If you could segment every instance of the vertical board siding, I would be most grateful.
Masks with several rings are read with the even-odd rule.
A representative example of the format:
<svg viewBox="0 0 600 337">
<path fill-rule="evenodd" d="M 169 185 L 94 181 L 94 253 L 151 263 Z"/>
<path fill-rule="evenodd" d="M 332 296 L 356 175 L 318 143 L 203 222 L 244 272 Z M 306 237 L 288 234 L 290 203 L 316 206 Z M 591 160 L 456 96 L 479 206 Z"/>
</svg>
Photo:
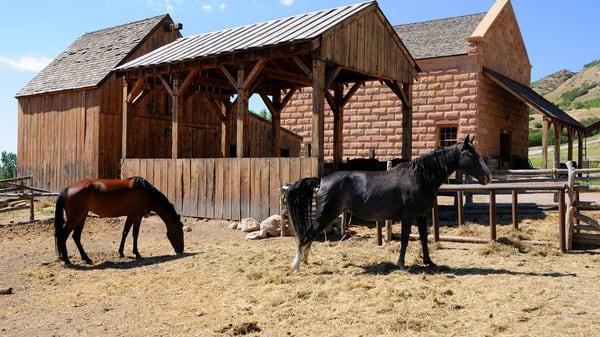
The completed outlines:
<svg viewBox="0 0 600 337">
<path fill-rule="evenodd" d="M 317 175 L 316 158 L 218 158 L 216 159 L 127 159 L 122 162 L 121 171 L 122 177 L 143 176 L 166 195 L 180 213 L 185 216 L 234 220 L 250 217 L 262 220 L 273 214 L 280 214 L 279 204 L 280 188 L 283 184 L 292 183 L 301 178 Z"/>
</svg>

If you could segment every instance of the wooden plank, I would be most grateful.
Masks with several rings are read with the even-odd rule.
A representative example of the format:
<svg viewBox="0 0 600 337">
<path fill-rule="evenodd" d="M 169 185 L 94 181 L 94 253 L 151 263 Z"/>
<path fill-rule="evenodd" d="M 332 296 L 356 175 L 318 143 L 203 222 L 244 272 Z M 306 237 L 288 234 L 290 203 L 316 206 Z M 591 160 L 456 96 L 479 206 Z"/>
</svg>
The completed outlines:
<svg viewBox="0 0 600 337">
<path fill-rule="evenodd" d="M 184 176 L 183 171 L 184 163 L 185 159 L 178 159 L 175 161 L 176 167 L 176 172 L 175 170 L 176 175 L 174 185 L 175 183 L 175 202 L 176 208 L 179 213 L 183 213 L 184 200 L 183 196 L 184 190 Z"/>
<path fill-rule="evenodd" d="M 231 168 L 230 170 L 231 174 L 230 178 L 231 182 L 231 196 L 230 194 L 231 202 L 231 220 L 241 220 L 241 204 L 240 193 L 241 189 L 240 185 L 241 177 L 241 159 L 236 158 L 231 160 Z"/>
<path fill-rule="evenodd" d="M 282 186 L 290 183 L 289 169 L 290 163 L 290 158 L 280 158 L 279 162 L 280 168 L 279 170 L 280 174 L 280 182 Z"/>
<path fill-rule="evenodd" d="M 232 183 L 231 178 L 231 167 L 233 159 L 224 159 L 223 172 L 223 219 L 231 219 L 231 187 Z"/>
<path fill-rule="evenodd" d="M 261 197 L 260 199 L 261 191 L 261 169 L 260 162 L 258 158 L 251 158 L 251 182 L 250 205 L 250 216 L 258 220 L 261 216 L 261 209 L 260 205 Z"/>
<path fill-rule="evenodd" d="M 240 182 L 240 208 L 241 218 L 246 218 L 250 216 L 250 203 L 251 195 L 250 197 L 251 187 L 251 160 L 248 158 L 244 158 L 241 160 L 241 164 L 240 175 L 241 175 Z"/>
<path fill-rule="evenodd" d="M 207 217 L 207 207 L 209 202 L 207 186 L 208 175 L 207 168 L 207 162 L 203 160 L 199 159 L 195 159 L 197 172 L 198 188 L 198 202 L 197 207 L 198 213 L 200 217 Z"/>
<path fill-rule="evenodd" d="M 183 213 L 188 216 L 195 216 L 194 212 L 191 209 L 191 205 L 197 201 L 192 198 L 191 173 L 190 174 L 191 164 L 191 159 L 183 159 L 183 168 L 182 172 L 183 176 L 182 202 Z"/>
<path fill-rule="evenodd" d="M 199 212 L 199 205 L 201 201 L 201 197 L 199 191 L 200 188 L 199 183 L 199 175 L 201 172 L 200 165 L 204 162 L 197 159 L 190 159 L 190 192 L 189 196 L 187 196 L 190 200 L 190 204 L 188 205 L 190 213 L 193 213 L 193 216 L 199 217 L 203 217 Z"/>
<path fill-rule="evenodd" d="M 312 169 L 313 159 L 311 158 L 301 158 L 300 161 L 300 177 L 302 178 L 311 177 L 312 175 Z"/>
<path fill-rule="evenodd" d="M 215 159 L 215 183 L 214 188 L 215 192 L 214 213 L 214 218 L 221 219 L 223 218 L 223 192 L 224 187 L 223 180 L 223 166 L 225 159 Z"/>
<path fill-rule="evenodd" d="M 206 212 L 205 217 L 210 218 L 217 218 L 215 215 L 215 179 L 216 181 L 215 172 L 215 159 L 205 159 L 204 171 L 206 196 Z"/>
<path fill-rule="evenodd" d="M 301 159 L 302 158 L 290 158 L 289 163 L 289 179 L 290 183 L 294 183 L 300 179 Z"/>
<path fill-rule="evenodd" d="M 269 217 L 270 191 L 270 158 L 261 158 L 259 159 L 261 171 L 261 192 L 260 196 L 261 214 L 261 221 Z"/>
<path fill-rule="evenodd" d="M 279 204 L 280 194 L 279 189 L 281 185 L 280 178 L 280 158 L 271 158 L 269 165 L 269 211 L 270 215 L 281 214 L 281 209 L 280 211 Z"/>
</svg>

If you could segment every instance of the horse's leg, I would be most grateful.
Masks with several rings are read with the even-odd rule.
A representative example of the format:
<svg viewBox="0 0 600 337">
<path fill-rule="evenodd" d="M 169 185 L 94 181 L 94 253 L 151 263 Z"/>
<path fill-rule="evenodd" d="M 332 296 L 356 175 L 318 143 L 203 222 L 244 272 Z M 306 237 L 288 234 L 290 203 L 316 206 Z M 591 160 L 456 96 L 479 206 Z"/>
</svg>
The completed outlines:
<svg viewBox="0 0 600 337">
<path fill-rule="evenodd" d="M 308 257 L 310 253 L 312 245 L 312 242 L 311 242 L 305 246 L 302 262 L 307 265 L 308 265 Z"/>
<path fill-rule="evenodd" d="M 427 235 L 428 235 L 427 230 L 427 224 L 425 216 L 419 216 L 416 218 L 418 227 L 420 242 L 421 240 L 423 259 L 423 263 L 427 266 L 432 267 L 436 266 L 431 259 L 429 253 Z"/>
<path fill-rule="evenodd" d="M 405 256 L 410 234 L 412 223 L 413 217 L 408 215 L 402 217 L 401 240 L 401 244 L 399 258 L 397 263 L 399 270 L 406 270 L 405 263 Z"/>
<path fill-rule="evenodd" d="M 84 260 L 87 264 L 91 264 L 93 263 L 91 259 L 89 258 L 85 252 L 81 243 L 81 236 L 85 222 L 85 218 L 82 219 L 75 227 L 73 233 L 73 239 L 79 251 L 82 260 Z"/>
<path fill-rule="evenodd" d="M 120 257 L 124 257 L 124 249 L 126 238 L 127 237 L 133 223 L 133 222 L 130 217 L 127 217 L 125 221 L 123 230 L 122 235 L 122 237 L 119 248 L 119 255 Z"/>
<path fill-rule="evenodd" d="M 316 233 L 320 233 L 341 214 L 342 206 L 337 203 L 328 202 L 324 204 L 316 213 L 317 228 L 309 228 L 314 233 L 308 237 L 311 239 L 299 239 L 298 250 L 295 259 L 293 260 L 292 267 L 295 270 L 299 270 L 301 262 L 308 264 L 308 256 L 310 252 L 312 243 L 316 237 Z"/>
<path fill-rule="evenodd" d="M 142 257 L 139 252 L 138 249 L 137 243 L 138 243 L 139 230 L 142 219 L 141 217 L 136 217 L 133 221 L 133 252 L 137 259 L 142 259 Z"/>
</svg>

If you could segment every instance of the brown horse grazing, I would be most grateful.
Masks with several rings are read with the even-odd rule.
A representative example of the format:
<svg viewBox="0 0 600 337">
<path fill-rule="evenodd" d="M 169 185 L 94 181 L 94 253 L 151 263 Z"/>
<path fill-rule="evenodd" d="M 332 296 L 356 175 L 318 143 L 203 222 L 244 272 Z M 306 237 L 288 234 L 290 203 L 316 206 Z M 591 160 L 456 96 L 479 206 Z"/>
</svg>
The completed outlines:
<svg viewBox="0 0 600 337">
<path fill-rule="evenodd" d="M 125 241 L 131 227 L 133 224 L 133 251 L 137 258 L 141 258 L 137 248 L 137 242 L 140 224 L 143 217 L 153 211 L 163 220 L 167 228 L 167 236 L 177 255 L 184 251 L 184 243 L 183 226 L 179 216 L 174 207 L 162 193 L 143 178 L 137 177 L 119 180 L 83 180 L 64 189 L 57 198 L 55 216 L 55 241 L 58 257 L 66 264 L 70 264 L 66 247 L 66 241 L 69 235 L 73 230 L 73 239 L 80 253 L 81 257 L 86 263 L 91 264 L 92 260 L 88 257 L 83 248 L 80 239 L 87 215 L 90 211 L 102 217 L 112 217 L 127 216 L 119 249 L 120 256 L 124 257 L 123 253 Z M 63 208 L 67 216 L 66 227 L 63 212 Z"/>
</svg>

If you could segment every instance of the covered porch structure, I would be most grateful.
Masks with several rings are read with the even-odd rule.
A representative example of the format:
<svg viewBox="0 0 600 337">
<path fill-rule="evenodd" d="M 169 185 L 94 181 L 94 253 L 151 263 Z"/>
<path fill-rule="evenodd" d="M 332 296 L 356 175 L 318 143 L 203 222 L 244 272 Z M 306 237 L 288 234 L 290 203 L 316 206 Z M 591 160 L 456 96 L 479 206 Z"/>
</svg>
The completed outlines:
<svg viewBox="0 0 600 337">
<path fill-rule="evenodd" d="M 554 125 L 554 157 L 553 164 L 555 169 L 559 168 L 561 160 L 560 153 L 561 136 L 563 128 L 567 130 L 568 140 L 568 144 L 567 161 L 573 161 L 573 144 L 576 135 L 578 142 L 578 153 L 577 164 L 580 169 L 583 161 L 584 144 L 584 140 L 586 136 L 586 128 L 580 123 L 555 105 L 544 98 L 529 87 L 504 76 L 490 69 L 484 68 L 484 75 L 491 79 L 495 83 L 529 106 L 543 115 L 542 126 L 542 169 L 548 169 L 548 163 L 549 130 L 551 125 Z"/>
<path fill-rule="evenodd" d="M 376 80 L 386 83 L 402 102 L 403 134 L 402 157 L 410 160 L 412 131 L 412 85 L 417 75 L 417 65 L 375 2 L 367 2 L 179 39 L 118 68 L 123 77 L 123 91 L 122 176 L 142 175 L 164 192 L 183 215 L 209 218 L 238 219 L 250 216 L 261 219 L 280 212 L 279 187 L 302 177 L 323 175 L 324 169 L 324 118 L 326 101 L 333 113 L 334 165 L 339 166 L 342 160 L 343 111 L 346 103 L 364 82 Z M 170 158 L 130 158 L 131 143 L 147 142 L 154 135 L 142 132 L 133 138 L 130 112 L 148 91 L 149 83 L 160 85 L 168 95 L 171 124 L 170 143 Z M 181 112 L 186 110 L 189 95 L 201 95 L 217 114 L 222 122 L 219 139 L 209 139 L 204 146 L 218 148 L 219 158 L 183 158 L 182 145 L 190 141 L 182 135 Z M 280 126 L 280 113 L 297 90 L 304 87 L 312 87 L 312 137 L 310 149 L 302 155 L 282 151 L 282 130 Z M 269 134 L 250 133 L 249 96 L 259 94 L 272 116 Z M 255 149 L 264 147 L 268 143 L 269 154 Z"/>
</svg>

